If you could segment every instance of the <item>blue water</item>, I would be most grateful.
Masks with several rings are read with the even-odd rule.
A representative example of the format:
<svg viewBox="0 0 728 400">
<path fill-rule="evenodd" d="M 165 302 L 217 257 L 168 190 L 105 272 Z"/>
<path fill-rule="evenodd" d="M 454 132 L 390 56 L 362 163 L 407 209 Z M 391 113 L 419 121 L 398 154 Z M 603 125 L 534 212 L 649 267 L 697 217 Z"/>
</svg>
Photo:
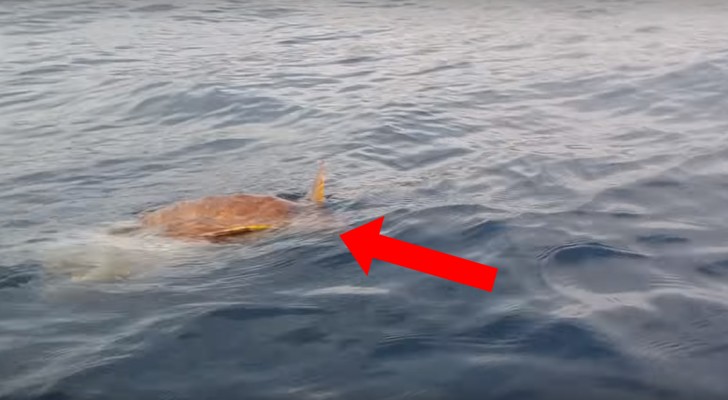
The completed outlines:
<svg viewBox="0 0 728 400">
<path fill-rule="evenodd" d="M 0 399 L 703 399 L 728 397 L 728 104 L 728 3 L 720 1 L 356 1 L 78 1 L 2 0 L 0 12 Z M 138 212 L 179 200 L 220 193 L 249 192 L 298 197 L 309 188 L 319 158 L 329 163 L 327 222 L 229 245 L 188 245 L 162 238 L 109 235 L 109 229 L 134 219 Z M 337 235 L 383 214 L 386 235 L 500 268 L 493 293 L 475 289 L 376 261 L 366 277 Z M 73 275 L 91 271 L 112 279 L 76 280 Z"/>
</svg>

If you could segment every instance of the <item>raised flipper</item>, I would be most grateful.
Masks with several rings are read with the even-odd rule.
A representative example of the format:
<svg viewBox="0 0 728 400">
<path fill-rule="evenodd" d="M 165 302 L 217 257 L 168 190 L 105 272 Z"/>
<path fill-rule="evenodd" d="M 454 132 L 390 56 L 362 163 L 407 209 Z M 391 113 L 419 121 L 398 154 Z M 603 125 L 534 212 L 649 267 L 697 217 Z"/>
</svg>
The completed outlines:
<svg viewBox="0 0 728 400">
<path fill-rule="evenodd" d="M 230 228 L 223 229 L 218 231 L 209 232 L 202 235 L 204 237 L 214 238 L 230 236 L 264 230 L 272 228 L 272 225 L 245 225 L 243 226 L 238 226 Z"/>
<path fill-rule="evenodd" d="M 325 165 L 324 161 L 319 161 L 319 169 L 311 190 L 310 199 L 317 204 L 322 205 L 325 199 L 325 184 L 326 176 Z"/>
</svg>

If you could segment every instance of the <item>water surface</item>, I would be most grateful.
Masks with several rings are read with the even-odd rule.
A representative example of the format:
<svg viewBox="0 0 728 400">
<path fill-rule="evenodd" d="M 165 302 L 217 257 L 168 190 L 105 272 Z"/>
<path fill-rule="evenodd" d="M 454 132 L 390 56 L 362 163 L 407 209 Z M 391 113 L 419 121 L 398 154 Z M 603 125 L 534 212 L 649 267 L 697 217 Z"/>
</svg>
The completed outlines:
<svg viewBox="0 0 728 400">
<path fill-rule="evenodd" d="M 0 7 L 0 397 L 11 399 L 483 399 L 672 399 L 725 398 L 728 394 L 728 247 L 728 138 L 728 6 L 723 2 L 634 1 L 314 1 L 4 1 Z M 306 192 L 320 158 L 329 164 L 329 209 L 342 225 L 331 229 L 275 234 L 243 245 L 193 246 L 153 237 L 113 237 L 106 231 L 148 208 L 212 193 L 255 192 L 296 196 Z M 488 293 L 375 261 L 368 278 L 361 271 L 336 234 L 385 214 L 384 234 L 500 268 L 494 292 Z M 100 282 L 75 281 L 67 275 L 80 268 L 123 271 L 124 279 Z"/>
</svg>

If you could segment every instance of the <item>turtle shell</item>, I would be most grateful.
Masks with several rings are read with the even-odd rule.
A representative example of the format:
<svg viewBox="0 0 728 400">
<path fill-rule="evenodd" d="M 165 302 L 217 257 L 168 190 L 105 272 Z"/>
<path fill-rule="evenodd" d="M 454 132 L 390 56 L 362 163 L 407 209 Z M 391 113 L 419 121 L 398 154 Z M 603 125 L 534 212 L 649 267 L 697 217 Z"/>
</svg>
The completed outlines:
<svg viewBox="0 0 728 400">
<path fill-rule="evenodd" d="M 276 197 L 263 195 L 240 195 L 206 197 L 201 199 L 178 202 L 143 215 L 141 221 L 144 227 L 154 229 L 167 236 L 179 238 L 211 238 L 241 234 L 247 232 L 280 227 L 288 224 L 295 210 L 296 203 Z"/>
</svg>

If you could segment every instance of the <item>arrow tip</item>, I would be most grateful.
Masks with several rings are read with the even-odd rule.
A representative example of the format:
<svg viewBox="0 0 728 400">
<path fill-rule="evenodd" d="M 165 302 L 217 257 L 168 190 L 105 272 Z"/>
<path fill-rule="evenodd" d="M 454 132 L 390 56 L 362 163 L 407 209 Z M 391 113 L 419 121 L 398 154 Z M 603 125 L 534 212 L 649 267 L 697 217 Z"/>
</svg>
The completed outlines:
<svg viewBox="0 0 728 400">
<path fill-rule="evenodd" d="M 380 233 L 384 220 L 383 216 L 372 221 L 348 231 L 340 235 L 341 238 L 351 253 L 366 275 L 368 275 L 376 246 L 376 240 L 380 237 Z"/>
</svg>

